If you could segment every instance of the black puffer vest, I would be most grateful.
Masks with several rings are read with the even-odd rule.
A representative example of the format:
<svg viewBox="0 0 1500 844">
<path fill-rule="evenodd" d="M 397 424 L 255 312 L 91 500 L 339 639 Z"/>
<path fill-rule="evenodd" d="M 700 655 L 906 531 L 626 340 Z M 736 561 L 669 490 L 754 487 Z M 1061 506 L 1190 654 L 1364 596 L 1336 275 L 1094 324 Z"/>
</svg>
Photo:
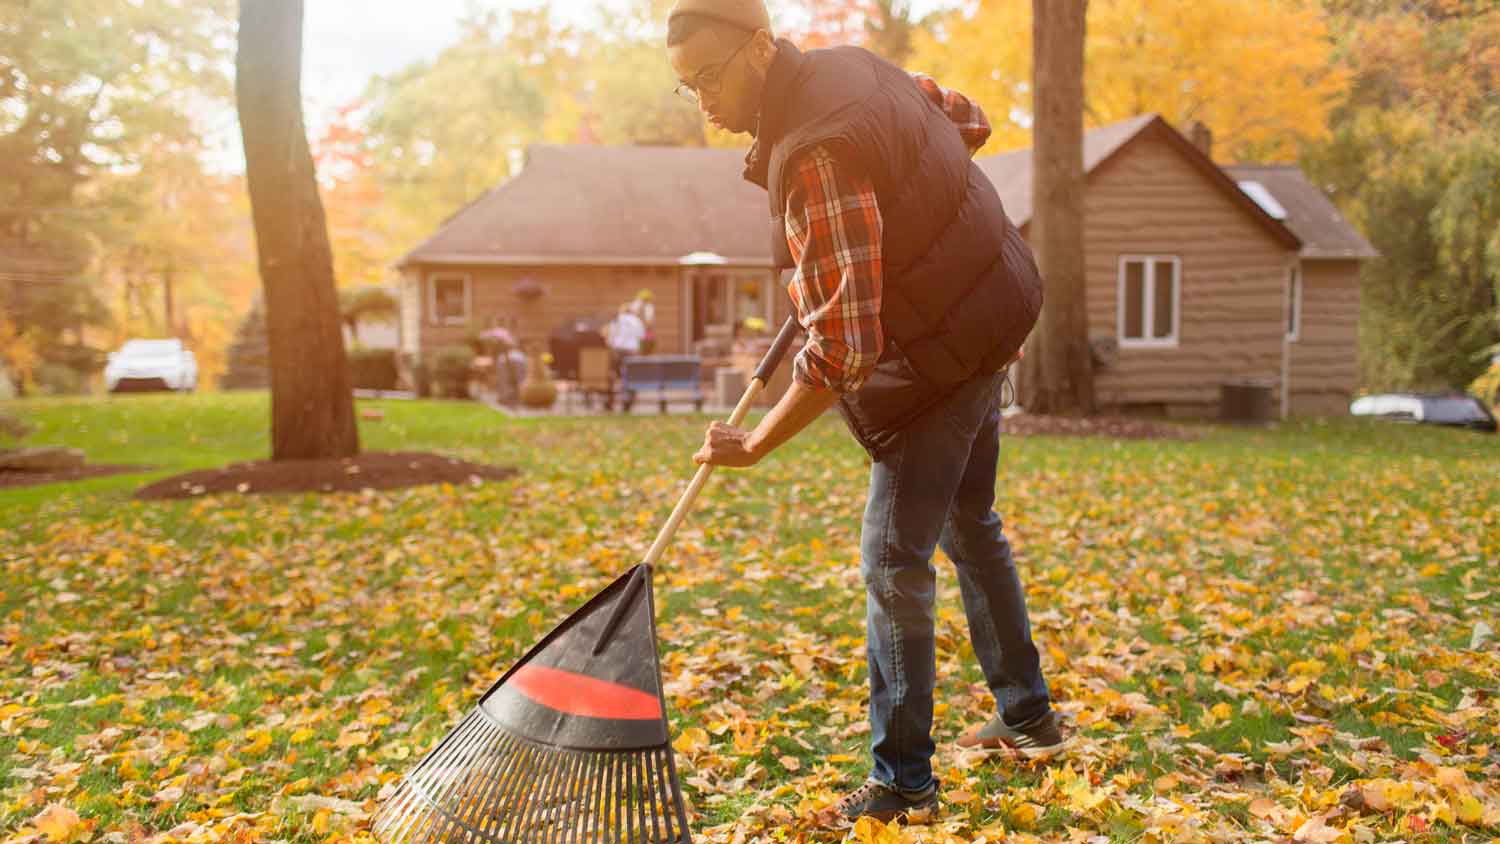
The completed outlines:
<svg viewBox="0 0 1500 844">
<path fill-rule="evenodd" d="M 785 234 L 786 173 L 793 172 L 798 155 L 819 144 L 873 180 L 883 221 L 882 323 L 886 346 L 875 369 L 860 389 L 841 397 L 840 408 L 853 434 L 876 458 L 896 441 L 900 431 L 972 378 L 995 373 L 1013 358 L 1035 323 L 1042 304 L 1042 282 L 1029 247 L 1006 216 L 996 190 L 971 158 L 955 125 L 920 89 L 908 73 L 861 48 L 848 47 L 802 52 L 783 39 L 768 75 L 756 145 L 747 163 L 745 178 L 769 190 L 773 252 L 779 269 L 794 268 Z"/>
</svg>

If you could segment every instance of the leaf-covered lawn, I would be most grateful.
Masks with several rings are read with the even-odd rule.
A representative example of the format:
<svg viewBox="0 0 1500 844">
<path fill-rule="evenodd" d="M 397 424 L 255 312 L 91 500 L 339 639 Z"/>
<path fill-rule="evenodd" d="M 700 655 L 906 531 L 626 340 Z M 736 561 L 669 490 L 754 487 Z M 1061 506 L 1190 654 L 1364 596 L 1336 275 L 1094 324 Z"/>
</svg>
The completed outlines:
<svg viewBox="0 0 1500 844">
<path fill-rule="evenodd" d="M 161 471 L 0 493 L 0 835 L 22 841 L 320 841 L 364 836 L 376 793 L 416 761 L 526 647 L 641 556 L 685 484 L 706 417 L 515 421 L 467 403 L 379 402 L 386 419 L 361 424 L 366 449 L 429 449 L 522 469 L 511 482 L 334 496 L 230 497 L 149 505 L 128 499 L 134 487 L 169 473 L 266 455 L 268 398 L 253 394 L 9 403 L 40 426 L 32 442 L 81 445 L 93 461 L 155 465 Z M 971 650 L 951 568 L 940 560 L 938 766 L 946 802 L 932 823 L 898 832 L 863 825 L 854 839 L 1120 841 L 1481 841 L 1500 832 L 1500 647 L 1483 633 L 1500 623 L 1500 437 L 1341 420 L 1257 432 L 1209 428 L 1197 443 L 1012 438 L 1004 443 L 998 504 L 1021 563 L 1048 678 L 1074 739 L 1067 760 L 1033 767 L 960 755 L 952 740 L 991 709 Z M 831 418 L 752 471 L 717 473 L 657 574 L 659 634 L 679 762 L 701 841 L 841 840 L 841 833 L 810 831 L 806 820 L 867 772 L 862 588 L 855 556 L 867 461 Z"/>
</svg>

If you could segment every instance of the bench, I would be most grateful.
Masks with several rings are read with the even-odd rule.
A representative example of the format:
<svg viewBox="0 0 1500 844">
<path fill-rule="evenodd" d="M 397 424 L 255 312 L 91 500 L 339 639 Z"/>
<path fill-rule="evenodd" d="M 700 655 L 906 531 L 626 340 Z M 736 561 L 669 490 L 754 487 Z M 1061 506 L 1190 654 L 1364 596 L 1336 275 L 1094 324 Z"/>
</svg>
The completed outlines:
<svg viewBox="0 0 1500 844">
<path fill-rule="evenodd" d="M 669 401 L 691 401 L 696 411 L 701 412 L 705 399 L 700 383 L 701 359 L 692 355 L 627 356 L 622 362 L 619 386 L 623 412 L 629 412 L 637 398 L 658 401 L 661 413 L 666 413 Z"/>
</svg>

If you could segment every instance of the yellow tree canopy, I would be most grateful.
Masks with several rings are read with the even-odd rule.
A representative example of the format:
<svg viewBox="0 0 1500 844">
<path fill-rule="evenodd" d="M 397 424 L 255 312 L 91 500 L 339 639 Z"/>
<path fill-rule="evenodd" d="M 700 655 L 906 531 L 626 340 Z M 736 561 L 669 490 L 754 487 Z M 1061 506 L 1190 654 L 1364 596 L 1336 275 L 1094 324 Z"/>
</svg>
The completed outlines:
<svg viewBox="0 0 1500 844">
<path fill-rule="evenodd" d="M 1195 0 L 1191 4 L 1154 0 L 1094 0 L 1089 4 L 1086 55 L 1085 119 L 1089 126 L 1103 125 L 1147 112 L 1158 112 L 1179 128 L 1200 120 L 1215 132 L 1216 157 L 1225 160 L 1294 159 L 1299 141 L 1320 137 L 1326 132 L 1327 114 L 1348 80 L 1331 59 L 1333 45 L 1324 14 L 1316 4 L 1302 0 Z M 1030 145 L 1031 83 L 1031 0 L 984 0 L 942 21 L 934 31 L 919 33 L 909 65 L 980 101 L 996 128 L 987 152 Z"/>
</svg>

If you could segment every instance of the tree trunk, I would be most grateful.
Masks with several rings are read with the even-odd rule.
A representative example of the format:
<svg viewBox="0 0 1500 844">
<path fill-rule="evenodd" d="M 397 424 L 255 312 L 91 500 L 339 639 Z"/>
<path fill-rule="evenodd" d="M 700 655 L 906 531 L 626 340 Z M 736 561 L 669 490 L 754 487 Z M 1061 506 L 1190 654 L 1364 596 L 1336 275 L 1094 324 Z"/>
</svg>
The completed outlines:
<svg viewBox="0 0 1500 844">
<path fill-rule="evenodd" d="M 300 104 L 303 0 L 242 0 L 236 66 L 236 95 L 244 147 L 260 271 L 265 293 L 272 401 L 272 460 L 352 456 L 360 450 L 324 212 L 319 197 Z"/>
<path fill-rule="evenodd" d="M 1033 210 L 1029 237 L 1045 281 L 1045 304 L 1021 367 L 1021 404 L 1032 413 L 1096 413 L 1086 306 L 1084 235 L 1084 174 L 1082 144 L 1084 44 L 1087 0 L 1033 0 L 1034 56 L 1034 147 Z"/>
<path fill-rule="evenodd" d="M 172 337 L 178 336 L 173 293 L 173 267 L 169 264 L 163 274 L 163 307 L 165 331 L 165 336 Z"/>
</svg>

